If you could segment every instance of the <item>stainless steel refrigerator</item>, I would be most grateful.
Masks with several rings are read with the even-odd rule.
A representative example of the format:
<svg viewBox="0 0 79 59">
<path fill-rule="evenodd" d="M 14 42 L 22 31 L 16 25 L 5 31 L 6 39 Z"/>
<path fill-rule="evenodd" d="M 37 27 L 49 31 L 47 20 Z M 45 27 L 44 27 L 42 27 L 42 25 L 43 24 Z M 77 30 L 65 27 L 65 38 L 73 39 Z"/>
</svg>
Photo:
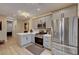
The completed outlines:
<svg viewBox="0 0 79 59">
<path fill-rule="evenodd" d="M 77 38 L 78 24 L 78 18 L 74 16 L 75 17 L 62 17 L 58 19 L 52 19 L 51 23 L 52 21 L 52 54 L 59 55 L 66 55 L 64 54 L 68 55 L 77 54 L 77 46 L 78 46 L 77 42 L 78 38 Z"/>
</svg>

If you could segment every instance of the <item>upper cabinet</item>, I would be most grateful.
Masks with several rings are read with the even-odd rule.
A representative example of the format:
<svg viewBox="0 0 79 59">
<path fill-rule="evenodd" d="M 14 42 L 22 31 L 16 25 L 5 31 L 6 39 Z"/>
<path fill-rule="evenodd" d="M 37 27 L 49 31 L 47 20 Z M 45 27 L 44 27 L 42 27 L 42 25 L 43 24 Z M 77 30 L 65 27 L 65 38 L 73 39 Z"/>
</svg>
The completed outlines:
<svg viewBox="0 0 79 59">
<path fill-rule="evenodd" d="M 37 29 L 37 25 L 41 22 L 40 21 L 39 19 L 34 19 L 32 22 L 32 29 Z"/>
<path fill-rule="evenodd" d="M 43 17 L 33 20 L 32 27 L 34 29 L 40 29 L 51 28 L 51 19 L 52 19 L 51 15 Z"/>
<path fill-rule="evenodd" d="M 75 5 L 73 6 L 72 6 L 68 8 L 63 9 L 62 8 L 61 13 L 64 13 L 64 17 L 70 17 L 77 16 L 77 6 Z"/>
<path fill-rule="evenodd" d="M 61 16 L 68 17 L 72 17 L 77 16 L 77 6 L 76 5 L 66 8 L 53 12 L 53 17 L 52 15 L 53 19 L 51 20 L 57 19 L 61 19 Z"/>
<path fill-rule="evenodd" d="M 51 28 L 51 25 L 52 15 L 46 16 L 46 20 L 45 18 L 46 22 L 46 28 Z"/>
</svg>

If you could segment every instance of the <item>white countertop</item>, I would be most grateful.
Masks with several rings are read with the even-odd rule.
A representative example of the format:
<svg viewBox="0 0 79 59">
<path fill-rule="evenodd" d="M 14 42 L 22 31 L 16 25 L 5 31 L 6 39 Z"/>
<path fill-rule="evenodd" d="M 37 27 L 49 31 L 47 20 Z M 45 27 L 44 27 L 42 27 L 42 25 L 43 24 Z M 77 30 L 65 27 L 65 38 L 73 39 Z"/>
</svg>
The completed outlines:
<svg viewBox="0 0 79 59">
<path fill-rule="evenodd" d="M 43 36 L 51 37 L 51 34 L 46 34 Z"/>
<path fill-rule="evenodd" d="M 17 35 L 23 35 L 32 34 L 36 34 L 36 32 L 28 32 L 26 33 L 17 33 Z"/>
<path fill-rule="evenodd" d="M 17 33 L 17 35 L 26 35 L 26 33 Z"/>
</svg>

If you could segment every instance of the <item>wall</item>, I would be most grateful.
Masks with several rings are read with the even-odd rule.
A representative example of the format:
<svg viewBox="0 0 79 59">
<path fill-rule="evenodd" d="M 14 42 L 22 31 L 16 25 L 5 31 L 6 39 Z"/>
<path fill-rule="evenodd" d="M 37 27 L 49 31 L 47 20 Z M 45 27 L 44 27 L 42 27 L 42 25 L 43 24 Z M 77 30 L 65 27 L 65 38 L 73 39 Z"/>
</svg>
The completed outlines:
<svg viewBox="0 0 79 59">
<path fill-rule="evenodd" d="M 24 31 L 23 21 L 19 20 L 17 20 L 16 31 L 18 33 L 20 33 Z"/>
<path fill-rule="evenodd" d="M 23 33 L 24 31 L 24 23 L 29 22 L 26 20 L 17 20 L 16 27 L 16 32 L 19 33 Z"/>
<path fill-rule="evenodd" d="M 13 21 L 13 25 L 12 34 L 15 39 L 16 35 L 17 31 L 16 32 L 17 26 L 16 28 L 17 24 L 17 20 L 15 18 Z"/>
<path fill-rule="evenodd" d="M 0 16 L 0 21 L 2 21 L 2 31 L 0 31 L 0 40 L 4 40 L 7 41 L 7 26 L 6 17 L 4 17 Z"/>
<path fill-rule="evenodd" d="M 31 28 L 32 30 L 32 26 L 31 23 L 32 25 L 32 20 L 30 19 L 29 21 L 25 20 L 21 20 L 17 19 L 19 20 L 15 19 L 13 21 L 13 28 L 12 33 L 13 31 L 13 37 L 16 38 L 17 38 L 17 33 L 24 33 L 24 23 L 28 22 L 29 24 L 29 32 Z"/>
<path fill-rule="evenodd" d="M 32 28 L 32 22 L 33 22 L 31 18 L 28 22 L 29 22 L 29 32 Z"/>
</svg>

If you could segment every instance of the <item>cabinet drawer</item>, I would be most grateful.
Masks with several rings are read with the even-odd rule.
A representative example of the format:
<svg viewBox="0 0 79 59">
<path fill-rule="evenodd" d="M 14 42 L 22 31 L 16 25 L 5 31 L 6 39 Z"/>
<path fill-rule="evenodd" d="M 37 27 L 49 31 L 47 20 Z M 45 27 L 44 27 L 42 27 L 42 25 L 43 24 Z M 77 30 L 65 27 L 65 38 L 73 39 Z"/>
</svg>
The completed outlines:
<svg viewBox="0 0 79 59">
<path fill-rule="evenodd" d="M 44 42 L 48 42 L 50 41 L 46 38 L 44 38 L 43 40 Z"/>
<path fill-rule="evenodd" d="M 44 46 L 44 47 L 49 48 L 49 45 L 45 43 Z"/>
<path fill-rule="evenodd" d="M 58 43 L 52 42 L 52 47 L 56 49 L 63 50 L 64 50 L 63 46 L 62 46 Z"/>
<path fill-rule="evenodd" d="M 48 39 L 43 41 L 44 44 L 48 44 L 49 45 L 51 43 Z"/>
<path fill-rule="evenodd" d="M 54 48 L 51 49 L 53 49 L 52 52 L 53 55 L 71 55 L 63 51 L 58 50 Z"/>
<path fill-rule="evenodd" d="M 67 53 L 76 55 L 77 53 L 77 47 L 72 47 L 60 44 L 56 43 L 53 42 L 52 45 L 52 47 L 58 50 L 60 50 Z"/>
<path fill-rule="evenodd" d="M 44 43 L 44 47 L 51 49 L 51 45 L 47 43 Z"/>
<path fill-rule="evenodd" d="M 43 37 L 43 40 L 49 42 L 51 41 L 51 38 L 49 37 Z"/>
</svg>

